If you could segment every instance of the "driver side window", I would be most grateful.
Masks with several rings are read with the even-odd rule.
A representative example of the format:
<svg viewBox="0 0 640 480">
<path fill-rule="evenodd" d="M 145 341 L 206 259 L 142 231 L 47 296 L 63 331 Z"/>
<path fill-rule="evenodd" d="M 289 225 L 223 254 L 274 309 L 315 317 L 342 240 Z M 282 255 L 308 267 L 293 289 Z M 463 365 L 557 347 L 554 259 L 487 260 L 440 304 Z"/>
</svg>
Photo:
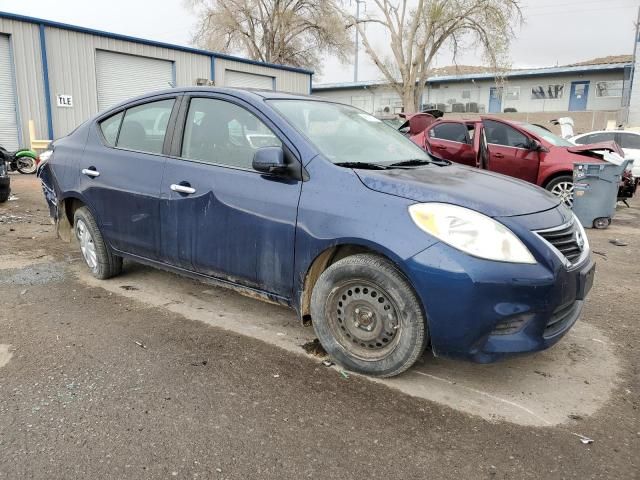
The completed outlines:
<svg viewBox="0 0 640 480">
<path fill-rule="evenodd" d="M 181 158 L 196 160 L 208 163 L 246 169 L 252 169 L 252 164 L 254 153 L 258 148 L 272 146 L 282 146 L 282 144 L 270 129 L 254 115 L 245 109 L 227 101 L 208 98 L 192 98 L 186 120 L 182 145 Z"/>
<path fill-rule="evenodd" d="M 484 124 L 486 140 L 488 144 L 491 144 L 517 148 L 526 148 L 529 143 L 529 138 L 517 130 L 505 124 L 485 119 Z"/>
</svg>

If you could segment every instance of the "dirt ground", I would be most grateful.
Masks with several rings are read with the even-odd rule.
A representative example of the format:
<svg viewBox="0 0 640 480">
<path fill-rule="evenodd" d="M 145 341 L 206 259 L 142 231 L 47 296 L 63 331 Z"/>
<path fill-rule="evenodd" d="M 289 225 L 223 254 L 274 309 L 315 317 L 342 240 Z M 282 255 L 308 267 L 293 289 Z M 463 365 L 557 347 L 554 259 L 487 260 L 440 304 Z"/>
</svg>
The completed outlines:
<svg viewBox="0 0 640 480">
<path fill-rule="evenodd" d="M 429 357 L 398 379 L 379 382 L 324 367 L 319 358 L 306 354 L 300 346 L 313 339 L 313 330 L 299 325 L 290 311 L 169 274 L 126 263 L 124 275 L 107 282 L 97 282 L 85 273 L 76 246 L 56 239 L 36 177 L 12 176 L 15 199 L 0 206 L 0 478 L 213 478 L 218 479 L 281 478 L 457 478 L 560 478 L 640 479 L 640 378 L 638 346 L 640 338 L 640 200 L 620 209 L 611 229 L 588 232 L 598 267 L 597 279 L 580 322 L 560 344 L 545 353 L 488 366 L 470 365 Z M 624 240 L 628 246 L 612 246 L 610 239 Z"/>
</svg>

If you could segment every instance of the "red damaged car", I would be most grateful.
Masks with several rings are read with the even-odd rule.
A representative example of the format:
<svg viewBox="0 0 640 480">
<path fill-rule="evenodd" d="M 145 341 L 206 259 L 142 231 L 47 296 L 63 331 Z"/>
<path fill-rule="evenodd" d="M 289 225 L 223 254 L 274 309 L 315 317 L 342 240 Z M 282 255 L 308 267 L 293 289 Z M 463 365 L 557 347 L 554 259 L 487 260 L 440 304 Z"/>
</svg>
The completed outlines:
<svg viewBox="0 0 640 480">
<path fill-rule="evenodd" d="M 461 120 L 437 119 L 432 115 L 424 113 L 407 115 L 404 127 L 410 139 L 436 157 L 467 165 L 485 169 L 531 182 L 548 190 L 570 205 L 573 199 L 573 164 L 577 162 L 602 162 L 602 151 L 609 151 L 624 156 L 620 147 L 614 142 L 606 142 L 595 144 L 577 146 L 542 127 L 526 123 L 506 120 L 492 117 L 484 117 L 474 120 Z M 634 184 L 621 188 L 621 195 L 625 197 L 633 196 Z"/>
</svg>

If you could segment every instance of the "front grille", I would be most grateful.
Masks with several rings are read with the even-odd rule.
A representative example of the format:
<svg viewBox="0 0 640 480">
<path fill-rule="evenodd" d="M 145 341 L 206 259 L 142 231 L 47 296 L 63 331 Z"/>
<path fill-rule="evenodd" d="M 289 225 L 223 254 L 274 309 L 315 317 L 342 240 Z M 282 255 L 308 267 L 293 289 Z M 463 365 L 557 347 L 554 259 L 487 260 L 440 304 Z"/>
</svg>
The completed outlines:
<svg viewBox="0 0 640 480">
<path fill-rule="evenodd" d="M 579 300 L 561 306 L 556 309 L 546 326 L 543 335 L 545 337 L 551 337 L 564 330 L 574 323 L 577 319 L 581 311 L 583 302 Z"/>
<path fill-rule="evenodd" d="M 581 257 L 585 245 L 582 233 L 574 221 L 558 227 L 535 232 L 539 235 L 554 247 L 573 264 Z"/>
</svg>

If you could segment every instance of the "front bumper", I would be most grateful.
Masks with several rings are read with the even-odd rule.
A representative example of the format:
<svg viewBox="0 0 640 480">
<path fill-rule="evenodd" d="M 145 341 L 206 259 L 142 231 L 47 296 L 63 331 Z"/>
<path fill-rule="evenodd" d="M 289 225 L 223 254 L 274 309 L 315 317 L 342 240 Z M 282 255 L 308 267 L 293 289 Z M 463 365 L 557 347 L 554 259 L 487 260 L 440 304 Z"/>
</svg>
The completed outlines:
<svg viewBox="0 0 640 480">
<path fill-rule="evenodd" d="M 443 243 L 437 243 L 407 261 L 408 274 L 425 307 L 434 355 L 461 358 L 483 363 L 492 362 L 509 356 L 546 349 L 556 343 L 573 325 L 580 315 L 587 294 L 593 282 L 595 266 L 590 257 L 568 270 L 559 260 L 528 265 L 494 262 L 469 256 Z"/>
</svg>

